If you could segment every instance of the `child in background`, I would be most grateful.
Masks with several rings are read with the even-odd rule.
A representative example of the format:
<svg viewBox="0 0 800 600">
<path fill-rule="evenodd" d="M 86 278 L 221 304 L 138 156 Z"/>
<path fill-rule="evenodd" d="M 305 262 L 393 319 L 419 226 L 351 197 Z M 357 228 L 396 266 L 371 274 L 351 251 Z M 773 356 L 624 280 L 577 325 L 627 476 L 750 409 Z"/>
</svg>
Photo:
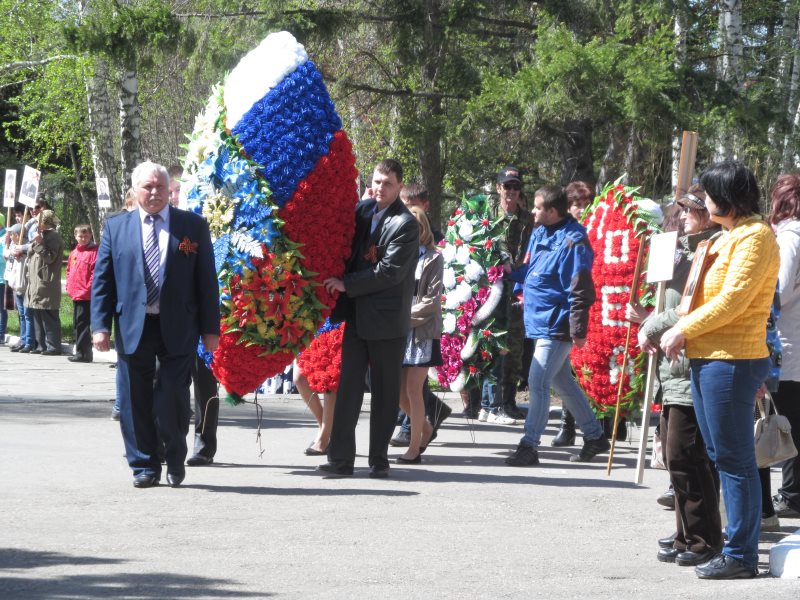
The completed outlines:
<svg viewBox="0 0 800 600">
<path fill-rule="evenodd" d="M 93 358 L 92 342 L 90 328 L 90 311 L 91 289 L 98 249 L 97 245 L 93 241 L 90 225 L 82 224 L 75 227 L 74 233 L 77 245 L 72 251 L 69 256 L 66 273 L 66 290 L 73 301 L 73 318 L 75 342 L 75 353 L 67 359 L 71 362 L 92 362 Z"/>
</svg>

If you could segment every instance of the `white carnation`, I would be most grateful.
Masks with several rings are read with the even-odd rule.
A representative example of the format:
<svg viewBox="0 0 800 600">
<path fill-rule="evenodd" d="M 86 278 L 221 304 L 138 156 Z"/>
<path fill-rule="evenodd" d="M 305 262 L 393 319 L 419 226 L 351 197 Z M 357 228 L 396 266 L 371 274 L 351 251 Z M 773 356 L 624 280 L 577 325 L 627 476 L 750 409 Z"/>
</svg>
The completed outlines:
<svg viewBox="0 0 800 600">
<path fill-rule="evenodd" d="M 463 245 L 457 248 L 455 260 L 460 264 L 465 265 L 470 261 L 470 251 L 468 245 Z"/>
<path fill-rule="evenodd" d="M 465 266 L 465 276 L 467 280 L 474 282 L 478 281 L 485 272 L 481 265 L 474 261 L 475 260 L 470 260 Z"/>
<path fill-rule="evenodd" d="M 456 283 L 456 278 L 455 271 L 449 267 L 444 269 L 443 274 L 443 284 L 445 289 L 449 290 L 455 287 Z"/>
<path fill-rule="evenodd" d="M 456 255 L 456 250 L 457 250 L 455 246 L 451 244 L 447 244 L 442 250 L 441 253 L 443 257 L 444 264 L 448 265 L 455 259 Z"/>
<path fill-rule="evenodd" d="M 456 328 L 456 318 L 455 314 L 451 313 L 447 313 L 443 318 L 443 332 L 449 334 L 453 333 Z"/>
<path fill-rule="evenodd" d="M 468 283 L 461 281 L 451 293 L 458 299 L 458 304 L 462 304 L 468 301 L 472 296 L 472 288 Z"/>
<path fill-rule="evenodd" d="M 459 228 L 459 236 L 466 241 L 470 241 L 474 234 L 474 229 L 472 223 L 468 220 L 464 219 Z"/>
</svg>

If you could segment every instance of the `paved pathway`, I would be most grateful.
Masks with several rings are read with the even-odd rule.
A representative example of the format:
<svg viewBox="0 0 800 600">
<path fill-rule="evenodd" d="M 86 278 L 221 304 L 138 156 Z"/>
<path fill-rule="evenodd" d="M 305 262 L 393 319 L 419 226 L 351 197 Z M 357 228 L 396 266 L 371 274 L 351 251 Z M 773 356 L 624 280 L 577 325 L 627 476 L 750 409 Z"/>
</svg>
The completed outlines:
<svg viewBox="0 0 800 600">
<path fill-rule="evenodd" d="M 538 468 L 516 469 L 504 466 L 503 459 L 519 439 L 521 428 L 471 423 L 453 415 L 417 467 L 392 467 L 390 480 L 367 479 L 365 456 L 358 457 L 353 479 L 324 480 L 313 472 L 320 459 L 302 455 L 314 434 L 313 419 L 298 398 L 266 398 L 260 454 L 254 406 L 222 408 L 218 462 L 210 467 L 189 469 L 184 487 L 135 490 L 124 459 L 118 424 L 109 420 L 115 371 L 101 363 L 72 365 L 63 357 L 20 356 L 0 347 L 0 442 L 3 455 L 0 490 L 0 599 L 134 598 L 520 598 L 798 598 L 800 583 L 766 576 L 739 582 L 701 582 L 689 570 L 656 562 L 656 539 L 672 531 L 674 515 L 654 503 L 667 482 L 666 472 L 647 470 L 643 487 L 632 485 L 635 445 L 620 443 L 615 470 L 607 477 L 604 460 L 584 465 L 567 461 L 574 449 L 554 450 L 548 445 L 557 423 L 551 420 Z M 800 526 L 799 520 L 786 520 L 781 534 L 763 535 L 761 570 L 767 569 L 769 544 Z M 368 414 L 363 413 L 358 431 L 359 449 L 365 451 Z"/>
</svg>

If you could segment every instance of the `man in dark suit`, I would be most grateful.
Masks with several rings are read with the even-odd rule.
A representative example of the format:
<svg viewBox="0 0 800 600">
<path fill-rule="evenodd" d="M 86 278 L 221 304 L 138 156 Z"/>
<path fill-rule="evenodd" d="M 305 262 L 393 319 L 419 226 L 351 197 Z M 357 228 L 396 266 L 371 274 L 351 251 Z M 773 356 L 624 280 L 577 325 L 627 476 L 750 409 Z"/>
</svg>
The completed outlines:
<svg viewBox="0 0 800 600">
<path fill-rule="evenodd" d="M 351 254 L 343 279 L 329 278 L 324 282 L 328 290 L 340 292 L 343 305 L 336 308 L 344 313 L 345 329 L 342 346 L 342 373 L 338 390 L 327 463 L 318 467 L 319 472 L 330 477 L 344 477 L 352 475 L 356 450 L 355 430 L 363 400 L 365 374 L 369 365 L 371 382 L 371 404 L 369 457 L 370 477 L 388 477 L 388 447 L 398 412 L 401 368 L 407 337 L 410 330 L 410 312 L 415 280 L 414 276 L 419 244 L 419 224 L 399 199 L 403 183 L 402 165 L 391 159 L 380 161 L 373 173 L 372 198 L 360 202 L 356 207 L 356 229 Z"/>
<path fill-rule="evenodd" d="M 157 430 L 166 446 L 167 482 L 175 488 L 184 480 L 190 413 L 188 386 L 198 341 L 201 336 L 206 349 L 215 350 L 219 337 L 218 289 L 209 230 L 201 216 L 169 207 L 169 176 L 163 166 L 146 161 L 135 168 L 132 177 L 138 209 L 110 218 L 106 223 L 99 249 L 92 290 L 92 325 L 94 347 L 101 352 L 109 349 L 109 334 L 113 322 L 118 359 L 117 390 L 121 403 L 121 427 L 128 461 L 133 471 L 135 487 L 151 487 L 159 483 L 161 467 L 157 451 Z M 156 357 L 160 364 L 156 378 Z"/>
</svg>

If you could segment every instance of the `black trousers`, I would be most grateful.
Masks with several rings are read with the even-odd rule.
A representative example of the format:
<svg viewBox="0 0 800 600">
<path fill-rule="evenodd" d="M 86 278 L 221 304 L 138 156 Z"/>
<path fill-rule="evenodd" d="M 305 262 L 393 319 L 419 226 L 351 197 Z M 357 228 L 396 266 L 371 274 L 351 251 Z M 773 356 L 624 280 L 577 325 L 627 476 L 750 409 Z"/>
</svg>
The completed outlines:
<svg viewBox="0 0 800 600">
<path fill-rule="evenodd" d="M 29 309 L 33 317 L 35 334 L 35 338 L 39 349 L 61 352 L 61 325 L 58 309 Z"/>
<path fill-rule="evenodd" d="M 363 402 L 365 374 L 370 367 L 371 396 L 369 466 L 389 467 L 388 447 L 394 428 L 398 412 L 401 371 L 406 342 L 406 337 L 384 340 L 364 340 L 357 335 L 355 323 L 348 319 L 343 336 L 341 374 L 328 453 L 329 463 L 353 467 L 356 451 L 355 430 Z"/>
<path fill-rule="evenodd" d="M 205 363 L 200 357 L 196 355 L 192 368 L 192 376 L 195 412 L 195 433 L 193 454 L 214 458 L 217 448 L 217 431 L 219 411 L 218 383 L 210 369 L 206 367 Z"/>
<path fill-rule="evenodd" d="M 675 549 L 700 552 L 710 549 L 720 551 L 723 544 L 721 520 L 719 509 L 718 485 L 716 472 L 706 452 L 704 441 L 697 423 L 694 406 L 666 405 L 662 413 L 660 423 L 660 431 L 663 444 L 663 456 L 675 492 L 675 508 L 677 535 L 674 544 Z"/>
<path fill-rule="evenodd" d="M 90 328 L 91 317 L 90 312 L 90 300 L 73 300 L 73 321 L 75 340 L 75 356 L 85 359 L 91 360 L 93 356 L 92 338 Z"/>
</svg>

